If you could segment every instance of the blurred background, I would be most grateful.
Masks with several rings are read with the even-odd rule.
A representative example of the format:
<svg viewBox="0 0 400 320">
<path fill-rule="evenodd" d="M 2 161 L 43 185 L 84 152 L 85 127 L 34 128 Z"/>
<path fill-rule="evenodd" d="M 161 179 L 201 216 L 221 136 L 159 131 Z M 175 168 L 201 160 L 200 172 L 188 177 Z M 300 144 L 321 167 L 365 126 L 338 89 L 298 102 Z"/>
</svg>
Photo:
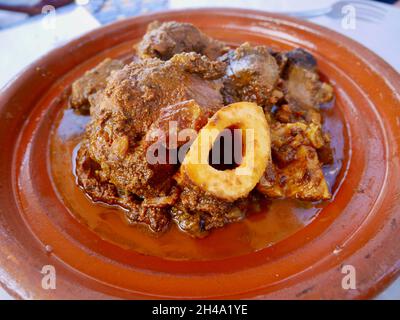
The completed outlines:
<svg viewBox="0 0 400 320">
<path fill-rule="evenodd" d="M 138 15 L 161 10 L 200 7 L 236 7 L 261 10 L 284 14 L 308 20 L 334 30 L 354 39 L 378 54 L 398 70 L 400 70 L 400 42 L 398 36 L 400 32 L 400 0 L 385 0 L 381 1 L 363 0 L 321 0 L 317 1 L 307 0 L 0 0 L 0 71 L 0 88 L 5 86 L 14 76 L 30 63 L 50 50 L 84 33 L 104 25 L 123 19 Z"/>
<path fill-rule="evenodd" d="M 200 7 L 234 7 L 261 10 L 289 15 L 315 23 L 334 30 L 354 39 L 379 55 L 399 72 L 400 68 L 400 0 L 373 1 L 369 0 L 321 0 L 317 1 L 305 0 L 170 0 L 18 0 L 0 0 L 0 94 L 2 89 L 28 65 L 41 56 L 53 49 L 87 32 L 116 21 L 138 15 L 161 10 Z M 395 283 L 376 298 L 380 299 L 400 299 L 400 278 Z M 0 288 L 0 299 L 8 299 L 8 295 Z"/>
<path fill-rule="evenodd" d="M 40 0 L 0 0 L 0 29 L 11 27 L 17 24 L 26 22 L 35 15 L 42 13 L 42 8 L 46 5 L 51 5 L 58 9 L 71 9 L 75 6 L 82 6 L 89 12 L 102 24 L 106 24 L 128 17 L 148 12 L 170 8 L 215 6 L 226 7 L 242 7 L 260 9 L 268 11 L 285 12 L 294 12 L 299 13 L 307 10 L 323 9 L 333 4 L 338 1 L 323 0 L 321 1 L 293 0 L 229 0 L 198 0 L 194 1 L 182 0 L 50 0 L 46 1 Z M 376 2 L 391 4 L 400 7 L 400 0 L 381 0 Z M 361 1 L 354 1 L 352 2 L 356 3 Z M 345 1 L 351 3 L 351 1 Z"/>
</svg>

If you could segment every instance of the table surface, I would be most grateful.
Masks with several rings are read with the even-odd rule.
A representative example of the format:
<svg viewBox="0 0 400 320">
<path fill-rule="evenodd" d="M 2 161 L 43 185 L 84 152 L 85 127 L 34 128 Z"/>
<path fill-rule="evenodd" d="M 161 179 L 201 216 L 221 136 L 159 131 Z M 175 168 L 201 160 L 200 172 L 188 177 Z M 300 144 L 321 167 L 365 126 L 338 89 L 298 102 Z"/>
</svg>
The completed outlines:
<svg viewBox="0 0 400 320">
<path fill-rule="evenodd" d="M 314 16 L 306 18 L 317 11 L 324 12 L 338 1 L 332 0 L 313 1 L 309 0 L 298 1 L 294 0 L 247 0 L 220 0 L 216 1 L 206 0 L 189 1 L 183 0 L 125 0 L 111 1 L 119 5 L 113 7 L 105 6 L 103 11 L 97 11 L 97 0 L 87 1 L 82 0 L 76 2 L 84 5 L 72 5 L 56 11 L 56 16 L 55 20 L 49 20 L 48 14 L 32 18 L 26 23 L 26 17 L 15 16 L 0 10 L 0 23 L 6 19 L 17 26 L 0 29 L 0 43 L 8 43 L 7 50 L 0 51 L 0 88 L 5 86 L 24 68 L 43 54 L 73 38 L 112 21 L 146 12 L 171 8 L 171 9 L 201 7 L 238 7 L 304 16 L 307 20 L 334 30 L 347 36 L 357 41 L 376 53 L 400 72 L 400 8 L 379 3 L 359 0 L 354 1 L 356 16 L 355 24 L 350 28 L 343 22 L 343 18 L 335 18 L 325 15 Z M 400 277 L 395 282 L 379 295 L 375 299 L 400 299 Z M 4 290 L 0 288 L 0 299 L 12 299 Z M 366 21 L 362 19 L 367 7 L 369 16 L 374 21 Z M 52 22 L 56 27 L 52 29 Z M 20 41 L 11 41 L 16 38 Z"/>
</svg>

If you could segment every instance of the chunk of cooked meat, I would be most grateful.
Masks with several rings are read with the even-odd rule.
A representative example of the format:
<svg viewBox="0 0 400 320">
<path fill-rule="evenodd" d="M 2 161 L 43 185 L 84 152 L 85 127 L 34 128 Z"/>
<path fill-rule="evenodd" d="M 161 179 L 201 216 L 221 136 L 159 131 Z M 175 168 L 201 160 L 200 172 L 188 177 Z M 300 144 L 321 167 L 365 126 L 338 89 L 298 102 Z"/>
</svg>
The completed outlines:
<svg viewBox="0 0 400 320">
<path fill-rule="evenodd" d="M 258 195 L 252 192 L 248 197 L 239 199 L 235 201 L 228 201 L 220 199 L 211 194 L 206 192 L 197 186 L 193 185 L 189 180 L 178 173 L 175 177 L 182 191 L 181 192 L 178 200 L 171 209 L 171 215 L 173 219 L 181 229 L 196 237 L 203 237 L 212 229 L 222 227 L 227 224 L 243 219 L 248 211 L 259 199 Z"/>
<path fill-rule="evenodd" d="M 224 78 L 224 86 L 223 91 L 224 99 L 226 104 L 243 101 L 254 102 L 261 106 L 265 106 L 270 104 L 269 100 L 279 79 L 280 69 L 275 59 L 271 54 L 269 49 L 264 46 L 251 47 L 249 43 L 245 43 L 235 50 L 232 50 L 219 59 L 227 63 L 226 74 Z"/>
<path fill-rule="evenodd" d="M 187 52 L 195 52 L 204 55 L 213 60 L 220 56 L 228 50 L 225 44 L 209 37 L 203 33 L 193 25 L 188 23 L 169 22 L 161 23 L 155 21 L 148 26 L 147 32 L 138 46 L 138 53 L 143 58 L 155 57 L 163 60 L 167 60 L 171 58 L 176 54 Z"/>
<path fill-rule="evenodd" d="M 73 109 L 77 109 L 83 114 L 89 113 L 90 104 L 89 101 L 91 96 L 102 90 L 106 87 L 107 83 L 107 79 L 111 74 L 112 72 L 120 69 L 123 67 L 123 63 L 121 61 L 107 58 L 99 64 L 94 68 L 86 72 L 82 77 L 75 81 L 72 85 L 72 91 L 70 99 L 70 104 Z"/>
<path fill-rule="evenodd" d="M 257 188 L 261 192 L 270 198 L 292 198 L 307 201 L 313 201 L 330 199 L 331 195 L 323 174 L 316 150 L 324 146 L 325 142 L 322 132 L 319 126 L 315 124 L 305 124 L 300 122 L 287 124 L 276 123 L 271 126 L 271 133 L 273 164 L 269 164 Z"/>
<path fill-rule="evenodd" d="M 192 129 L 197 132 L 207 123 L 208 118 L 208 114 L 203 112 L 201 107 L 193 99 L 177 103 L 160 109 L 159 117 L 157 119 L 150 127 L 145 136 L 145 141 L 148 146 L 152 145 L 153 147 L 178 148 L 189 141 L 194 139 L 195 137 L 191 135 L 192 132 L 187 131 L 187 136 L 183 130 Z"/>
<path fill-rule="evenodd" d="M 215 111 L 223 106 L 222 97 L 219 91 L 222 85 L 220 78 L 225 67 L 222 62 L 210 61 L 206 57 L 193 53 L 178 54 L 166 62 L 156 59 L 149 59 L 132 63 L 112 74 L 104 91 L 97 95 L 96 102 L 91 109 L 91 120 L 86 130 L 86 135 L 82 144 L 83 152 L 78 154 L 77 163 L 81 161 L 81 153 L 87 153 L 96 166 L 96 179 L 100 181 L 98 194 L 106 191 L 101 189 L 103 184 L 107 189 L 111 183 L 118 190 L 123 190 L 124 194 L 130 194 L 139 201 L 146 203 L 152 199 L 170 197 L 174 185 L 173 176 L 178 168 L 174 163 L 151 163 L 148 158 L 148 153 L 152 132 L 165 129 L 169 121 L 175 121 L 180 126 L 198 130 Z M 140 214 L 130 214 L 130 219 L 144 222 L 152 217 L 147 214 L 164 214 L 160 211 L 154 212 L 154 210 L 138 211 L 138 202 L 125 202 L 124 206 Z M 77 172 L 80 183 L 90 195 L 90 184 L 84 182 L 85 173 L 82 166 L 77 165 Z M 114 197 L 118 198 L 118 192 Z"/>
<path fill-rule="evenodd" d="M 315 58 L 309 53 L 302 49 L 296 49 L 286 53 L 287 60 L 285 73 L 283 76 L 283 89 L 288 106 L 292 109 L 293 113 L 291 114 L 297 114 L 297 120 L 303 119 L 308 122 L 314 122 L 321 123 L 319 108 L 321 104 L 331 101 L 333 97 L 333 88 L 328 84 L 321 81 L 317 69 L 317 64 Z"/>
<path fill-rule="evenodd" d="M 129 210 L 126 214 L 129 221 L 136 222 L 141 222 L 149 225 L 152 230 L 158 232 L 166 228 L 170 220 L 168 206 L 176 202 L 178 194 L 176 189 L 172 190 L 171 194 L 167 197 L 157 197 L 146 199 L 146 202 L 138 198 L 133 194 L 117 188 L 114 184 L 104 180 L 101 174 L 101 168 L 97 162 L 92 159 L 88 151 L 88 141 L 85 141 L 78 151 L 76 166 L 76 171 L 78 175 L 80 185 L 90 197 L 94 201 L 100 201 L 112 205 L 118 205 Z M 150 204 L 157 202 L 156 206 Z"/>
<path fill-rule="evenodd" d="M 92 117 L 96 118 L 100 115 L 111 114 L 111 123 L 117 115 L 122 117 L 125 122 L 121 124 L 121 130 L 128 127 L 130 136 L 136 139 L 141 137 L 145 134 L 152 123 L 158 118 L 161 108 L 181 102 L 193 99 L 197 102 L 206 116 L 211 115 L 221 107 L 223 102 L 220 90 L 222 83 L 219 79 L 223 73 L 224 67 L 222 63 L 209 60 L 205 57 L 194 53 L 184 53 L 175 56 L 167 62 L 156 59 L 148 59 L 133 63 L 112 75 L 104 92 L 95 109 L 91 111 Z"/>
</svg>

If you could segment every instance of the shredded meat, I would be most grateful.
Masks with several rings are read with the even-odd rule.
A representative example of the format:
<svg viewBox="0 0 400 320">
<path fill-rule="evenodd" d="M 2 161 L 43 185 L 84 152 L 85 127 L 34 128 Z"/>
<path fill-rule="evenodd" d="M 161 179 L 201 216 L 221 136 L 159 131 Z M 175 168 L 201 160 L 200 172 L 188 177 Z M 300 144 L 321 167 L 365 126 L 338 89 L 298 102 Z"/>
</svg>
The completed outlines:
<svg viewBox="0 0 400 320">
<path fill-rule="evenodd" d="M 292 198 L 307 201 L 313 201 L 330 199 L 331 195 L 325 180 L 318 157 L 316 150 L 324 146 L 325 142 L 320 127 L 315 124 L 306 124 L 297 122 L 288 124 L 276 123 L 271 126 L 272 153 L 274 161 L 267 167 L 266 171 L 257 188 L 261 192 L 270 198 Z"/>
</svg>

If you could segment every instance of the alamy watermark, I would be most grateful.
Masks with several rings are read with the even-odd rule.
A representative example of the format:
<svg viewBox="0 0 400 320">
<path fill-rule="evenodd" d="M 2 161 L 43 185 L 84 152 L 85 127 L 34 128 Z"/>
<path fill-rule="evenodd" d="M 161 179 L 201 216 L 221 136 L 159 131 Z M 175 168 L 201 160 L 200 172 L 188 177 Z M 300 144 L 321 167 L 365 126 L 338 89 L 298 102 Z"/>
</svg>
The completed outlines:
<svg viewBox="0 0 400 320">
<path fill-rule="evenodd" d="M 356 270 L 354 266 L 352 265 L 343 265 L 341 269 L 341 273 L 344 274 L 341 284 L 343 290 L 355 290 L 356 288 Z"/>
<path fill-rule="evenodd" d="M 243 129 L 236 128 L 232 129 L 228 128 L 221 130 L 204 128 L 203 135 L 201 136 L 203 140 L 197 144 L 198 150 L 196 150 L 198 156 L 192 164 L 201 164 L 208 163 L 212 165 L 229 165 L 240 164 L 244 156 L 249 160 L 254 159 L 254 129 L 251 128 Z M 174 121 L 170 121 L 168 131 L 159 130 L 155 130 L 146 136 L 146 141 L 150 144 L 146 153 L 146 159 L 148 163 L 152 165 L 161 164 L 178 164 L 183 162 L 188 151 L 191 147 L 198 134 L 196 130 L 189 128 L 178 130 L 178 124 Z"/>
<path fill-rule="evenodd" d="M 41 281 L 41 285 L 42 289 L 47 290 L 55 290 L 56 288 L 56 270 L 54 266 L 52 265 L 44 265 L 42 268 L 41 273 L 43 276 Z"/>
<path fill-rule="evenodd" d="M 341 25 L 343 29 L 347 30 L 352 29 L 350 30 L 355 30 L 356 28 L 356 10 L 355 6 L 348 4 L 350 5 L 345 5 L 342 7 L 341 12 L 343 15 L 343 17 L 341 21 Z"/>
</svg>

